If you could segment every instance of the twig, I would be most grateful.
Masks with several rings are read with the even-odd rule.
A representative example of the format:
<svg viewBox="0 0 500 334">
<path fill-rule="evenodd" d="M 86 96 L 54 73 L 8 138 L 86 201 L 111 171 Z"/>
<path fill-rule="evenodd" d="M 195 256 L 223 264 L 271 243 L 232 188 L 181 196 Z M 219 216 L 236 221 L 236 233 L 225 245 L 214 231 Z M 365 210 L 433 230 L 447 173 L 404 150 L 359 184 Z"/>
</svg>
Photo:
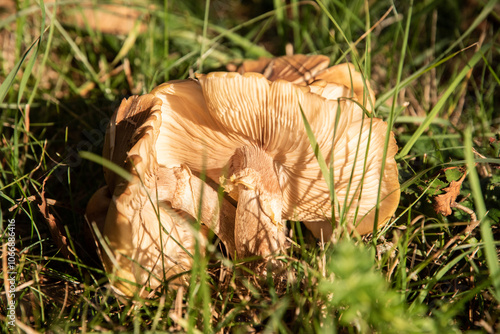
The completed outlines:
<svg viewBox="0 0 500 334">
<path fill-rule="evenodd" d="M 451 123 L 455 126 L 457 126 L 459 121 L 462 114 L 464 103 L 465 105 L 466 88 L 468 84 L 470 78 L 472 74 L 473 68 L 471 68 L 466 75 L 465 79 L 462 84 L 460 90 L 460 98 L 458 104 L 455 109 L 451 114 L 449 118 Z M 474 45 L 476 45 L 475 51 L 477 52 L 481 47 L 485 39 L 486 35 L 486 25 L 485 23 L 478 26 L 483 29 L 481 29 L 481 33 L 478 42 Z"/>
<path fill-rule="evenodd" d="M 353 48 L 369 34 L 377 27 L 381 24 L 390 13 L 392 10 L 393 12 L 393 6 L 391 6 L 381 18 L 369 29 L 353 43 L 352 48 Z"/>
<path fill-rule="evenodd" d="M 436 69 L 434 66 L 430 71 L 430 102 L 433 107 L 437 104 L 437 93 L 438 91 L 436 81 Z M 438 11 L 434 9 L 432 17 L 431 38 L 431 47 L 432 51 L 431 60 L 432 62 L 434 59 L 434 54 L 436 42 L 437 23 L 438 17 Z"/>
<path fill-rule="evenodd" d="M 464 236 L 460 243 L 464 241 L 480 223 L 477 219 L 477 217 L 474 211 L 456 202 L 451 203 L 451 207 L 459 209 L 467 213 L 471 216 L 471 222 L 467 226 L 462 233 L 456 235 L 448 241 L 444 247 L 438 251 L 432 256 L 432 260 L 437 259 L 442 255 L 444 251 L 457 241 L 463 234 Z"/>
<path fill-rule="evenodd" d="M 468 225 L 464 232 L 468 234 L 476 227 L 479 222 L 477 221 L 477 217 L 475 213 L 472 209 L 466 207 L 456 202 L 452 202 L 450 206 L 453 208 L 456 208 L 461 210 L 465 212 L 471 216 L 471 224 Z M 473 225 L 477 222 L 476 226 Z"/>
<path fill-rule="evenodd" d="M 40 196 L 31 195 L 31 196 L 24 198 L 17 199 L 18 203 L 9 208 L 8 211 L 11 212 L 16 209 L 23 204 L 27 202 L 39 201 L 42 202 L 42 198 L 36 198 Z M 45 200 L 48 205 L 55 206 L 63 207 L 65 208 L 69 208 L 69 206 L 60 201 L 54 199 L 46 198 L 45 199 Z"/>
<path fill-rule="evenodd" d="M 68 289 L 68 281 L 65 281 L 65 294 L 62 307 L 57 318 L 60 319 L 63 315 L 63 313 L 67 305 L 68 297 L 69 294 Z"/>
</svg>

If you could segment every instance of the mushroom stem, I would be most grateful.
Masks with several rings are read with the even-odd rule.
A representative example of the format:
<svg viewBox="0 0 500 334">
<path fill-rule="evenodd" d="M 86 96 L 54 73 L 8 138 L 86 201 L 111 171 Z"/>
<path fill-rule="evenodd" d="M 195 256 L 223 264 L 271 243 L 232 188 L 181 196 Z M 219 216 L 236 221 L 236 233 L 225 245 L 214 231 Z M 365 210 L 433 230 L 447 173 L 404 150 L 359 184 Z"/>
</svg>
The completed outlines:
<svg viewBox="0 0 500 334">
<path fill-rule="evenodd" d="M 251 256 L 260 256 L 265 257 L 277 252 L 283 248 L 285 239 L 281 219 L 283 200 L 278 178 L 273 159 L 261 148 L 250 146 L 244 146 L 237 149 L 230 162 L 229 174 L 231 183 L 237 187 L 238 204 L 236 211 L 235 228 L 234 233 L 236 250 L 238 257 L 243 258 Z"/>
</svg>

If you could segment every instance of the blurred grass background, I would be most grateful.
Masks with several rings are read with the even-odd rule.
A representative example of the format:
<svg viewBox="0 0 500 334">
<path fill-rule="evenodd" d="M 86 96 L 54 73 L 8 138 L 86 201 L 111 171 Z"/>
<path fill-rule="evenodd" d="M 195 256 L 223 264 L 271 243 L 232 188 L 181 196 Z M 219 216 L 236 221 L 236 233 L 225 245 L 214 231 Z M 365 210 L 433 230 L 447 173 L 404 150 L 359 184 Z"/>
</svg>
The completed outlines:
<svg viewBox="0 0 500 334">
<path fill-rule="evenodd" d="M 491 0 L 430 0 L 399 2 L 386 0 L 248 1 L 61 1 L 53 2 L 0 0 L 0 115 L 1 150 L 0 190 L 2 242 L 5 246 L 7 219 L 16 219 L 17 327 L 8 327 L 6 295 L 2 287 L 0 320 L 3 329 L 21 332 L 88 332 L 101 331 L 138 332 L 372 332 L 500 332 L 500 273 L 498 260 L 500 233 L 500 85 L 500 4 Z M 107 279 L 82 236 L 85 206 L 92 193 L 105 183 L 100 166 L 80 157 L 78 151 L 101 153 L 107 121 L 123 97 L 145 93 L 166 80 L 189 78 L 193 73 L 227 69 L 247 59 L 292 53 L 329 55 L 332 64 L 351 61 L 369 78 L 378 98 L 375 114 L 391 123 L 401 150 L 398 157 L 403 196 L 395 219 L 376 235 L 332 245 L 318 245 L 297 222 L 290 222 L 297 243 L 284 255 L 290 274 L 280 282 L 251 280 L 237 275 L 239 264 L 230 263 L 215 247 L 192 269 L 191 285 L 180 292 L 166 290 L 153 300 L 118 300 L 107 286 Z M 441 201 L 453 188 L 459 194 L 450 201 L 449 214 L 439 210 Z"/>
</svg>

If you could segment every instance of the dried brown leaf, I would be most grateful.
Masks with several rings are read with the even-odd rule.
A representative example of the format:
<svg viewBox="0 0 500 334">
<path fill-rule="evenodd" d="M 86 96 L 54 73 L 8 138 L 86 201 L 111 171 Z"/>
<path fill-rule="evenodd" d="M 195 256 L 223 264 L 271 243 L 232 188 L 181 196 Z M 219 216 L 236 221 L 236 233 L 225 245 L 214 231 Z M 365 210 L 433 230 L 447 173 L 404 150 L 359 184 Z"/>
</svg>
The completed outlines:
<svg viewBox="0 0 500 334">
<path fill-rule="evenodd" d="M 456 181 L 452 181 L 448 187 L 443 189 L 445 193 L 438 195 L 434 197 L 434 208 L 437 213 L 441 213 L 442 215 L 447 216 L 452 214 L 452 204 L 455 203 L 456 199 L 460 193 L 461 186 L 465 178 L 466 174 L 464 174 L 460 179 Z"/>
<path fill-rule="evenodd" d="M 71 260 L 73 257 L 69 249 L 68 240 L 64 232 L 63 227 L 60 222 L 56 219 L 52 213 L 50 213 L 48 201 L 45 196 L 45 185 L 47 178 L 43 181 L 42 190 L 40 196 L 42 203 L 37 205 L 44 218 L 49 228 L 52 238 L 57 246 L 60 250 L 65 259 Z"/>
</svg>

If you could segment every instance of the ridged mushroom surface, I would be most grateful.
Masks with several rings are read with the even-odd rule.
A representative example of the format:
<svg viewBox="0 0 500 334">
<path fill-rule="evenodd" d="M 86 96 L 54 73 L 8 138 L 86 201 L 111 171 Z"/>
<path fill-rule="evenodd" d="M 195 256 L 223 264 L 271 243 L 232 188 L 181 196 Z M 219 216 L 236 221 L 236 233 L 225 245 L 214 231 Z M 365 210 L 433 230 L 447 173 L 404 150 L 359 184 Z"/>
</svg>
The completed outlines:
<svg viewBox="0 0 500 334">
<path fill-rule="evenodd" d="M 301 220 L 318 236 L 330 237 L 333 222 L 345 221 L 360 234 L 365 234 L 388 221 L 395 211 L 399 202 L 398 170 L 394 157 L 397 152 L 397 145 L 385 122 L 371 115 L 375 99 L 370 86 L 350 63 L 328 67 L 328 57 L 298 55 L 244 63 L 238 72 L 215 72 L 192 79 L 168 82 L 155 88 L 150 94 L 125 100 L 111 121 L 103 156 L 127 169 L 133 176 L 131 181 L 123 180 L 106 170 L 107 189 L 98 191 L 95 196 L 108 197 L 109 206 L 103 222 L 103 206 L 89 206 L 88 214 L 107 238 L 112 252 L 136 259 L 142 269 L 119 262 L 124 270 L 117 275 L 141 284 L 149 278 L 144 276 L 149 269 L 157 276 L 155 286 L 168 277 L 165 267 L 173 273 L 190 267 L 190 258 L 185 256 L 201 238 L 189 217 L 201 217 L 201 222 L 215 232 L 227 246 L 230 254 L 241 258 L 256 255 L 265 257 L 283 249 L 285 240 L 283 229 L 285 220 Z M 169 231 L 180 230 L 176 238 L 182 246 L 171 244 L 162 253 L 158 243 L 161 234 L 160 223 Z M 325 181 L 314 151 L 321 153 L 332 172 L 332 187 Z M 216 192 L 219 185 L 233 199 L 220 202 Z M 303 118 L 310 124 L 317 146 L 312 148 Z M 331 188 L 339 205 L 332 210 Z M 105 268 L 110 272 L 113 264 L 104 257 Z M 162 272 L 156 271 L 159 259 L 163 259 Z M 384 146 L 388 135 L 390 144 L 384 154 Z M 204 183 L 200 176 L 206 176 L 210 182 Z M 122 143 L 128 143 L 127 147 L 116 148 Z"/>
</svg>

